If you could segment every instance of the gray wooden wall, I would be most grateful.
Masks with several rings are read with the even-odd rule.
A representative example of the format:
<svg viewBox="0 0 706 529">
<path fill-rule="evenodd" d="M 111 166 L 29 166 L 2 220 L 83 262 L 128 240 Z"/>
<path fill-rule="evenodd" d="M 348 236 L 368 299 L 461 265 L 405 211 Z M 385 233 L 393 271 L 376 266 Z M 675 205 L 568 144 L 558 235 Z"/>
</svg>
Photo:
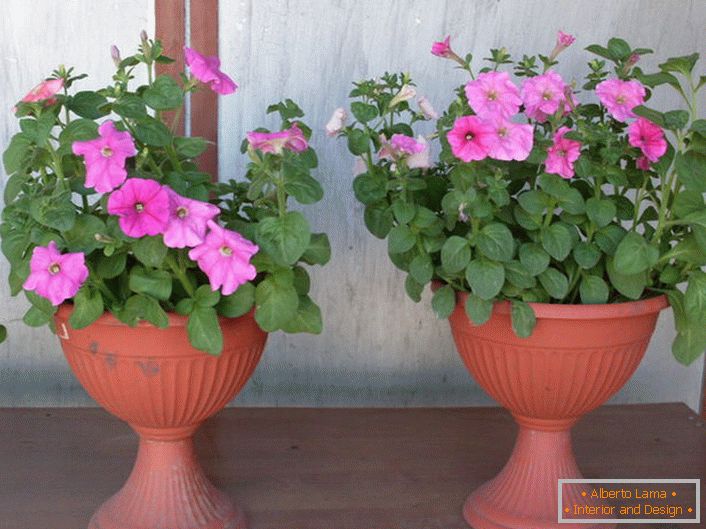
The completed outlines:
<svg viewBox="0 0 706 529">
<path fill-rule="evenodd" d="M 706 1 L 617 0 L 592 2 L 535 0 L 387 0 L 221 0 L 221 56 L 224 68 L 242 86 L 238 94 L 220 100 L 220 166 L 222 178 L 239 178 L 245 164 L 237 149 L 245 133 L 259 125 L 277 126 L 273 118 L 264 118 L 267 104 L 291 96 L 307 111 L 307 121 L 318 132 L 313 142 L 320 156 L 319 177 L 327 191 L 323 202 L 306 210 L 313 226 L 330 233 L 334 255 L 327 268 L 313 270 L 315 298 L 322 304 L 326 328 L 321 336 L 272 336 L 261 365 L 237 402 L 244 405 L 359 406 L 478 405 L 492 403 L 469 378 L 454 350 L 446 321 L 437 321 L 429 309 L 429 295 L 417 306 L 404 295 L 402 275 L 388 262 L 385 244 L 365 232 L 361 209 L 351 193 L 351 159 L 342 143 L 326 138 L 321 130 L 332 109 L 345 103 L 352 80 L 389 71 L 410 70 L 422 92 L 440 109 L 450 102 L 450 89 L 464 81 L 463 75 L 429 53 L 432 41 L 451 33 L 455 49 L 483 58 L 490 47 L 506 46 L 514 56 L 526 52 L 549 53 L 557 28 L 575 34 L 578 42 L 565 54 L 559 70 L 566 78 L 580 77 L 588 55 L 581 48 L 619 34 L 635 46 L 658 47 L 660 58 L 706 49 Z M 106 51 L 111 42 L 129 48 L 141 28 L 153 29 L 153 1 L 91 2 L 87 0 L 67 2 L 12 0 L 0 24 L 0 46 L 2 50 L 0 105 L 6 109 L 33 83 L 61 61 L 83 65 L 92 74 L 105 76 L 112 65 Z M 90 402 L 71 377 L 54 338 L 46 331 L 27 330 L 18 322 L 26 303 L 8 297 L 7 285 L 0 283 L 0 322 L 9 323 L 11 338 L 0 347 L 0 405 L 70 405 Z M 699 408 L 703 362 L 684 368 L 672 360 L 669 346 L 672 336 L 671 314 L 665 313 L 641 368 L 614 401 L 619 402 L 682 401 Z M 69 24 L 69 17 L 91 5 L 92 17 L 106 17 L 110 25 Z M 17 127 L 9 113 L 1 115 L 0 146 Z M 30 33 L 28 17 L 48 23 L 48 34 L 39 39 Z M 656 105 L 677 104 L 670 94 L 659 92 L 654 99 Z M 651 58 L 644 61 L 647 68 L 657 63 Z M 0 260 L 3 276 L 7 265 Z"/>
</svg>

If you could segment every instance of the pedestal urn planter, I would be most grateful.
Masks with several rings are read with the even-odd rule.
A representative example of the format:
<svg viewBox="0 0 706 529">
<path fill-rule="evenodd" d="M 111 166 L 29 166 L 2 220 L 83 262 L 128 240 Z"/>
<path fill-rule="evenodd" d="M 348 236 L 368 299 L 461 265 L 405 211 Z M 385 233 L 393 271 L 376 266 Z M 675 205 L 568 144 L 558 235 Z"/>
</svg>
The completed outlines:
<svg viewBox="0 0 706 529">
<path fill-rule="evenodd" d="M 582 478 L 572 452 L 570 430 L 582 415 L 602 404 L 621 388 L 634 372 L 642 358 L 653 333 L 659 312 L 668 305 L 665 296 L 634 302 L 600 305 L 532 304 L 538 323 L 529 338 L 518 338 L 512 330 L 510 302 L 496 303 L 491 318 L 484 325 L 476 326 L 469 320 L 464 310 L 465 294 L 459 294 L 456 309 L 449 320 L 457 348 L 469 372 L 484 390 L 511 412 L 519 427 L 519 433 L 511 456 L 499 474 L 472 493 L 464 505 L 464 518 L 475 529 L 605 529 L 610 525 L 558 523 L 558 478 Z M 579 488 L 564 487 L 562 505 L 587 504 L 587 499 L 579 495 Z"/>
<path fill-rule="evenodd" d="M 241 529 L 246 526 L 242 511 L 209 482 L 194 456 L 192 436 L 202 422 L 225 406 L 249 379 L 261 356 L 268 335 L 257 326 L 252 313 L 233 319 L 221 318 L 224 346 L 221 356 L 212 356 L 191 347 L 187 336 L 186 317 L 169 314 L 169 328 L 159 329 L 144 322 L 131 329 L 107 313 L 87 328 L 74 330 L 68 321 L 73 306 L 64 304 L 55 316 L 56 329 L 66 357 L 77 378 L 93 399 L 111 413 L 128 423 L 139 436 L 139 448 L 136 462 L 127 481 L 120 490 L 96 511 L 89 523 L 89 529 Z"/>
</svg>

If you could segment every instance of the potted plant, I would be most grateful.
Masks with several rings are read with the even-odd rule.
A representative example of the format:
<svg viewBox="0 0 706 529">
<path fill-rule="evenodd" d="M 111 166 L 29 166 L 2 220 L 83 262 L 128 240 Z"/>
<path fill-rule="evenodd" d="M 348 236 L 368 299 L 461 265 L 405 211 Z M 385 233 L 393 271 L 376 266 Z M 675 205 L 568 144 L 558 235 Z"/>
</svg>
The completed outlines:
<svg viewBox="0 0 706 529">
<path fill-rule="evenodd" d="M 309 145 L 310 129 L 299 119 L 304 115 L 291 99 L 267 108 L 281 117 L 282 127 L 275 133 L 262 128 L 250 133 L 240 149 L 250 157 L 245 180 L 212 184 L 212 175 L 201 172 L 196 161 L 207 146 L 205 139 L 174 134 L 185 96 L 205 84 L 221 95 L 233 93 L 238 86 L 219 69 L 219 60 L 185 48 L 185 60 L 190 70 L 177 79 L 164 75 L 154 76 L 154 64 L 173 62 L 163 54 L 162 45 L 143 34 L 138 53 L 122 59 L 113 47 L 116 70 L 112 84 L 98 90 L 73 91 L 83 76 L 61 66 L 16 106 L 20 129 L 3 154 L 7 175 L 1 226 L 2 250 L 11 265 L 9 280 L 13 296 L 24 292 L 31 305 L 23 319 L 30 326 L 50 325 L 59 337 L 67 359 L 80 382 L 97 402 L 132 426 L 140 438 L 137 462 L 125 486 L 98 509 L 88 526 L 92 528 L 244 528 L 243 513 L 207 480 L 193 455 L 191 437 L 201 422 L 225 406 L 246 382 L 259 362 L 269 331 L 321 333 L 322 322 L 319 308 L 309 295 L 310 279 L 305 265 L 324 265 L 331 257 L 327 235 L 312 232 L 303 213 L 287 209 L 290 197 L 305 206 L 322 199 L 322 186 L 309 174 L 317 165 L 317 157 Z M 147 68 L 147 84 L 133 86 L 138 68 Z"/>
<path fill-rule="evenodd" d="M 679 362 L 690 364 L 706 349 L 706 172 L 706 120 L 697 119 L 696 94 L 706 81 L 694 73 L 698 54 L 667 59 L 655 73 L 644 73 L 636 63 L 652 50 L 632 47 L 620 38 L 585 48 L 598 57 L 591 60 L 581 89 L 563 79 L 555 68 L 558 55 L 575 40 L 561 31 L 552 53 L 513 60 L 506 49 L 494 49 L 477 72 L 471 55 L 458 56 L 448 38 L 433 45 L 432 53 L 455 63 L 470 76 L 440 118 L 426 98 L 418 97 L 409 74 L 393 74 L 353 83 L 350 124 L 345 109 L 338 108 L 325 128 L 329 134 L 343 136 L 356 159 L 353 186 L 357 199 L 365 205 L 364 222 L 374 236 L 387 239 L 390 260 L 406 274 L 405 291 L 418 302 L 426 284 L 433 283 L 432 307 L 439 317 L 449 319 L 457 348 L 471 374 L 488 393 L 511 411 L 521 429 L 513 454 L 501 473 L 472 494 L 463 508 L 466 520 L 477 529 L 557 527 L 557 479 L 581 477 L 570 448 L 570 427 L 585 413 L 603 403 L 627 381 L 643 356 L 660 311 L 671 303 L 677 332 L 672 351 Z M 677 90 L 684 108 L 665 112 L 646 106 L 652 91 L 663 85 Z M 426 137 L 414 130 L 426 121 L 436 121 Z M 431 163 L 431 141 L 438 142 L 438 161 Z M 580 503 L 575 491 L 564 492 L 566 501 Z"/>
</svg>

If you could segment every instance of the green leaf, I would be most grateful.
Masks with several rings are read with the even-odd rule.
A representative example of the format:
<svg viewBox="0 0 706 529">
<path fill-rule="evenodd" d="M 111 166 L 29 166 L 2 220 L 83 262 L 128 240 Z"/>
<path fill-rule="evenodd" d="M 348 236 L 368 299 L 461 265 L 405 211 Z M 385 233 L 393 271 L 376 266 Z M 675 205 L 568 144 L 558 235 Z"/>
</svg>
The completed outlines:
<svg viewBox="0 0 706 529">
<path fill-rule="evenodd" d="M 98 136 L 98 125 L 95 121 L 88 119 L 75 119 L 68 124 L 62 131 L 59 136 L 59 141 L 63 144 L 71 144 L 76 141 L 85 141 L 97 138 Z"/>
<path fill-rule="evenodd" d="M 583 304 L 600 304 L 607 303 L 610 289 L 606 282 L 599 276 L 586 274 L 582 277 L 579 289 L 580 298 Z"/>
<path fill-rule="evenodd" d="M 197 288 L 194 294 L 194 299 L 196 306 L 205 307 L 213 307 L 220 301 L 221 297 L 220 292 L 217 290 L 213 291 L 210 286 L 206 284 L 207 285 L 202 285 Z"/>
<path fill-rule="evenodd" d="M 142 94 L 143 99 L 148 106 L 156 110 L 168 110 L 177 108 L 181 106 L 183 98 L 183 93 L 181 88 L 171 76 L 165 75 L 159 75 L 153 82 Z"/>
<path fill-rule="evenodd" d="M 688 125 L 689 119 L 689 113 L 684 110 L 672 110 L 674 111 L 669 111 L 664 114 L 664 125 L 666 129 L 673 130 L 679 130 L 683 129 Z"/>
<path fill-rule="evenodd" d="M 678 72 L 688 77 L 691 73 L 695 65 L 699 58 L 699 53 L 693 53 L 693 54 L 686 56 L 675 57 L 667 59 L 664 63 L 658 65 L 662 71 L 671 71 Z"/>
<path fill-rule="evenodd" d="M 215 309 L 211 307 L 196 307 L 189 316 L 187 324 L 187 331 L 191 344 L 196 348 L 212 355 L 218 355 L 222 352 L 223 346 L 223 335 L 219 323 L 217 314 Z"/>
<path fill-rule="evenodd" d="M 36 307 L 32 305 L 23 316 L 23 322 L 27 325 L 31 327 L 39 327 L 49 323 L 52 319 L 52 314 L 49 314 L 40 310 Z"/>
<path fill-rule="evenodd" d="M 282 328 L 283 331 L 289 333 L 300 333 L 321 334 L 323 327 L 322 318 L 320 309 L 307 294 L 299 297 L 299 303 L 294 317 L 287 322 Z"/>
<path fill-rule="evenodd" d="M 611 38 L 608 42 L 608 50 L 613 59 L 618 60 L 623 60 L 628 58 L 631 54 L 631 49 L 629 45 L 625 40 L 618 38 Z"/>
<path fill-rule="evenodd" d="M 0 325 L 0 343 L 2 343 L 6 340 L 7 336 L 7 330 L 5 326 L 4 325 Z"/>
<path fill-rule="evenodd" d="M 642 105 L 639 105 L 635 107 L 634 106 L 633 111 L 636 115 L 644 117 L 661 127 L 666 127 L 665 118 L 663 113 L 653 109 L 646 107 Z"/>
<path fill-rule="evenodd" d="M 104 234 L 106 231 L 106 227 L 103 221 L 96 216 L 84 214 L 79 214 L 71 228 L 63 234 L 68 249 L 72 252 L 82 252 L 88 255 L 101 244 L 95 238 L 95 234 Z"/>
<path fill-rule="evenodd" d="M 421 295 L 425 286 L 420 284 L 409 274 L 408 274 L 405 280 L 405 290 L 408 296 L 414 301 L 418 303 L 421 299 Z"/>
<path fill-rule="evenodd" d="M 373 105 L 368 104 L 361 102 L 356 101 L 356 102 L 351 103 L 351 111 L 354 116 L 358 121 L 362 123 L 366 123 L 372 120 L 378 116 L 377 108 Z"/>
<path fill-rule="evenodd" d="M 465 275 L 473 293 L 485 300 L 489 300 L 495 298 L 502 288 L 505 280 L 505 270 L 502 264 L 482 258 L 478 258 L 471 261 L 467 267 Z"/>
<path fill-rule="evenodd" d="M 564 224 L 555 223 L 542 231 L 541 236 L 542 247 L 550 256 L 559 261 L 563 261 L 570 253 L 573 245 L 573 239 L 570 229 Z"/>
<path fill-rule="evenodd" d="M 514 254 L 514 239 L 508 227 L 503 224 L 497 223 L 491 223 L 482 228 L 477 238 L 476 243 L 479 251 L 487 258 L 498 261 L 510 261 Z"/>
<path fill-rule="evenodd" d="M 162 236 L 145 236 L 133 243 L 132 248 L 133 253 L 136 259 L 147 266 L 153 267 L 157 268 L 161 266 L 167 254 L 168 249 L 164 244 Z"/>
<path fill-rule="evenodd" d="M 481 325 L 487 322 L 491 318 L 493 307 L 493 301 L 483 299 L 473 293 L 469 293 L 464 306 L 466 314 L 473 324 L 477 325 Z"/>
<path fill-rule="evenodd" d="M 539 281 L 549 295 L 554 299 L 561 300 L 567 295 L 569 286 L 567 277 L 558 270 L 552 267 L 549 267 L 538 276 Z"/>
<path fill-rule="evenodd" d="M 536 280 L 521 263 L 520 261 L 514 260 L 504 263 L 506 280 L 519 289 L 526 289 L 536 287 Z"/>
<path fill-rule="evenodd" d="M 395 227 L 389 232 L 388 243 L 388 250 L 390 254 L 403 253 L 411 249 L 416 243 L 416 237 L 406 225 L 400 225 Z"/>
<path fill-rule="evenodd" d="M 613 256 L 619 244 L 627 232 L 623 227 L 616 224 L 611 224 L 597 231 L 594 238 L 596 243 L 605 254 Z"/>
<path fill-rule="evenodd" d="M 441 249 L 441 263 L 445 271 L 452 274 L 459 272 L 465 269 L 471 258 L 471 250 L 467 239 L 454 235 L 447 239 Z"/>
<path fill-rule="evenodd" d="M 207 141 L 203 138 L 199 137 L 176 137 L 174 140 L 174 146 L 178 155 L 185 158 L 195 158 L 202 154 L 207 149 L 208 145 Z"/>
<path fill-rule="evenodd" d="M 18 133 L 12 137 L 8 146 L 3 154 L 3 163 L 7 174 L 10 175 L 20 170 L 26 162 L 34 148 L 32 141 L 28 136 L 22 133 Z"/>
<path fill-rule="evenodd" d="M 140 266 L 136 266 L 131 269 L 129 280 L 129 286 L 130 290 L 138 294 L 146 294 L 154 297 L 160 300 L 165 300 L 169 299 L 172 289 L 172 279 L 170 274 L 163 270 L 146 270 Z"/>
<path fill-rule="evenodd" d="M 513 330 L 518 337 L 523 338 L 529 337 L 532 333 L 536 324 L 536 317 L 534 311 L 530 305 L 522 301 L 513 300 L 511 303 L 511 318 Z"/>
<path fill-rule="evenodd" d="M 637 274 L 651 268 L 659 260 L 659 250 L 655 247 L 649 244 L 642 236 L 632 230 L 622 239 L 617 248 L 614 259 L 616 268 L 623 274 L 628 275 Z"/>
<path fill-rule="evenodd" d="M 83 91 L 75 94 L 70 100 L 68 106 L 70 110 L 82 118 L 95 119 L 102 117 L 110 113 L 108 109 L 104 108 L 107 104 L 107 99 L 103 96 L 95 92 L 89 91 Z"/>
<path fill-rule="evenodd" d="M 614 60 L 616 59 L 610 51 L 606 48 L 599 45 L 594 44 L 586 47 L 585 49 L 590 52 L 597 55 L 610 60 Z"/>
<path fill-rule="evenodd" d="M 281 328 L 290 320 L 294 317 L 296 311 L 299 303 L 299 297 L 294 286 L 283 281 L 278 281 L 275 276 L 270 276 L 257 285 L 255 292 L 255 301 L 256 307 L 255 318 L 259 326 L 266 332 L 272 332 Z"/>
<path fill-rule="evenodd" d="M 426 254 L 417 255 L 411 262 L 408 270 L 412 276 L 419 284 L 424 285 L 431 281 L 433 275 L 434 269 L 430 256 Z"/>
<path fill-rule="evenodd" d="M 172 135 L 168 127 L 158 120 L 146 115 L 138 120 L 135 129 L 135 135 L 138 140 L 145 144 L 157 147 L 164 147 L 170 145 L 172 141 Z"/>
<path fill-rule="evenodd" d="M 136 119 L 144 117 L 146 114 L 146 110 L 144 102 L 140 97 L 132 94 L 124 94 L 114 101 L 112 107 L 113 112 L 123 117 L 128 118 Z"/>
<path fill-rule="evenodd" d="M 700 193 L 706 192 L 706 155 L 701 154 L 694 151 L 689 151 L 685 153 L 677 153 L 675 161 L 675 168 L 679 179 L 688 190 L 694 191 Z"/>
<path fill-rule="evenodd" d="M 384 198 L 387 193 L 387 181 L 385 177 L 379 174 L 363 173 L 355 178 L 353 182 L 353 187 L 354 193 L 357 199 L 364 204 L 369 205 L 374 203 Z"/>
<path fill-rule="evenodd" d="M 175 312 L 181 315 L 188 315 L 194 310 L 195 306 L 195 302 L 193 298 L 183 298 L 176 304 L 175 308 Z"/>
<path fill-rule="evenodd" d="M 696 328 L 692 327 L 683 332 L 678 333 L 672 345 L 672 352 L 677 361 L 684 365 L 689 365 L 702 355 L 706 347 L 706 331 L 702 328 Z"/>
<path fill-rule="evenodd" d="M 370 138 L 363 130 L 357 129 L 352 129 L 348 134 L 347 142 L 349 151 L 355 155 L 361 155 L 370 152 Z"/>
<path fill-rule="evenodd" d="M 573 248 L 573 256 L 578 265 L 585 269 L 591 269 L 597 264 L 600 259 L 601 255 L 600 249 L 595 244 L 585 241 L 581 241 Z"/>
<path fill-rule="evenodd" d="M 76 221 L 76 213 L 74 205 L 69 200 L 67 196 L 44 196 L 38 199 L 33 200 L 30 204 L 30 212 L 33 219 L 43 225 L 61 232 L 70 231 Z"/>
<path fill-rule="evenodd" d="M 124 270 L 126 265 L 127 255 L 122 252 L 118 253 L 114 253 L 109 256 L 102 254 L 98 256 L 96 267 L 96 272 L 98 276 L 104 279 L 111 279 L 120 275 Z"/>
<path fill-rule="evenodd" d="M 636 274 L 627 274 L 617 270 L 613 259 L 609 258 L 606 263 L 606 268 L 611 284 L 624 296 L 630 299 L 635 300 L 640 299 L 641 296 L 647 283 L 647 275 L 644 271 Z"/>
<path fill-rule="evenodd" d="M 549 199 L 546 194 L 541 191 L 535 190 L 530 190 L 519 195 L 517 199 L 521 207 L 530 214 L 542 214 L 548 205 Z"/>
<path fill-rule="evenodd" d="M 302 256 L 301 260 L 310 265 L 324 265 L 328 263 L 331 257 L 331 249 L 329 240 L 327 234 L 323 233 L 316 233 L 311 235 L 310 243 L 307 249 Z"/>
<path fill-rule="evenodd" d="M 256 237 L 258 245 L 277 262 L 284 265 L 291 265 L 298 261 L 310 245 L 311 235 L 308 221 L 300 212 L 290 211 L 281 216 L 265 218 L 258 223 Z"/>
<path fill-rule="evenodd" d="M 521 263 L 531 275 L 535 276 L 540 274 L 549 266 L 550 258 L 549 254 L 538 244 L 534 243 L 523 243 L 519 249 L 519 258 Z"/>
<path fill-rule="evenodd" d="M 444 319 L 449 317 L 453 313 L 456 303 L 456 297 L 455 292 L 451 286 L 445 285 L 437 290 L 433 295 L 432 300 L 432 307 L 438 319 Z"/>
<path fill-rule="evenodd" d="M 218 313 L 225 317 L 232 318 L 239 317 L 249 312 L 252 308 L 255 302 L 255 287 L 252 283 L 248 282 L 241 285 L 233 294 L 226 296 L 222 296 L 216 307 Z"/>
<path fill-rule="evenodd" d="M 615 218 L 617 211 L 615 204 L 610 200 L 591 197 L 586 202 L 586 213 L 589 219 L 600 228 L 601 228 L 609 224 Z"/>
<path fill-rule="evenodd" d="M 300 203 L 306 205 L 315 203 L 319 201 L 323 198 L 324 192 L 320 183 L 314 178 L 304 171 L 297 171 L 299 172 L 287 174 L 285 178 L 285 191 Z"/>
<path fill-rule="evenodd" d="M 706 326 L 706 274 L 702 271 L 698 270 L 691 273 L 685 293 L 684 300 L 685 311 L 688 319 L 696 324 Z"/>
<path fill-rule="evenodd" d="M 393 226 L 393 216 L 389 208 L 379 204 L 366 206 L 364 213 L 364 221 L 367 229 L 376 237 L 383 240 L 389 233 Z"/>
<path fill-rule="evenodd" d="M 74 297 L 74 307 L 69 319 L 70 325 L 75 329 L 81 329 L 86 327 L 95 322 L 104 312 L 104 303 L 100 291 L 91 289 L 84 285 L 77 293 Z"/>
<path fill-rule="evenodd" d="M 406 224 L 410 223 L 415 216 L 417 212 L 417 208 L 415 204 L 406 202 L 399 199 L 394 201 L 392 205 L 392 209 L 396 220 L 401 224 Z"/>
</svg>

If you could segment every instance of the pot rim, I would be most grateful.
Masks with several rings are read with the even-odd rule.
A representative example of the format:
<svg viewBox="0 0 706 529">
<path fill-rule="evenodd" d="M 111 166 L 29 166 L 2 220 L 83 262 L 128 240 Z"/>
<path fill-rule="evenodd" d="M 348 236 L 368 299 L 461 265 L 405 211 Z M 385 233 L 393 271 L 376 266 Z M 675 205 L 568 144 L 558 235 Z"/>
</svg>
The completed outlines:
<svg viewBox="0 0 706 529">
<path fill-rule="evenodd" d="M 129 327 L 128 325 L 119 320 L 109 311 L 105 311 L 92 325 L 97 325 L 123 327 Z M 166 312 L 168 319 L 168 327 L 185 327 L 188 322 L 188 316 L 178 314 L 174 312 Z M 68 321 L 73 309 L 73 304 L 65 302 L 58 307 L 55 317 Z M 229 318 L 219 315 L 218 319 L 220 323 L 237 320 L 243 318 L 248 318 L 253 316 L 254 312 L 254 307 L 249 312 L 241 316 L 234 318 Z M 142 320 L 137 323 L 136 328 L 157 328 L 152 323 Z"/>
<path fill-rule="evenodd" d="M 640 300 L 608 304 L 575 304 L 543 303 L 529 302 L 528 305 L 532 307 L 537 318 L 581 320 L 627 318 L 659 312 L 670 305 L 664 293 L 656 296 Z M 511 303 L 508 299 L 494 303 L 493 312 L 500 314 L 511 314 Z M 468 296 L 467 292 L 456 292 L 459 305 Z"/>
</svg>

